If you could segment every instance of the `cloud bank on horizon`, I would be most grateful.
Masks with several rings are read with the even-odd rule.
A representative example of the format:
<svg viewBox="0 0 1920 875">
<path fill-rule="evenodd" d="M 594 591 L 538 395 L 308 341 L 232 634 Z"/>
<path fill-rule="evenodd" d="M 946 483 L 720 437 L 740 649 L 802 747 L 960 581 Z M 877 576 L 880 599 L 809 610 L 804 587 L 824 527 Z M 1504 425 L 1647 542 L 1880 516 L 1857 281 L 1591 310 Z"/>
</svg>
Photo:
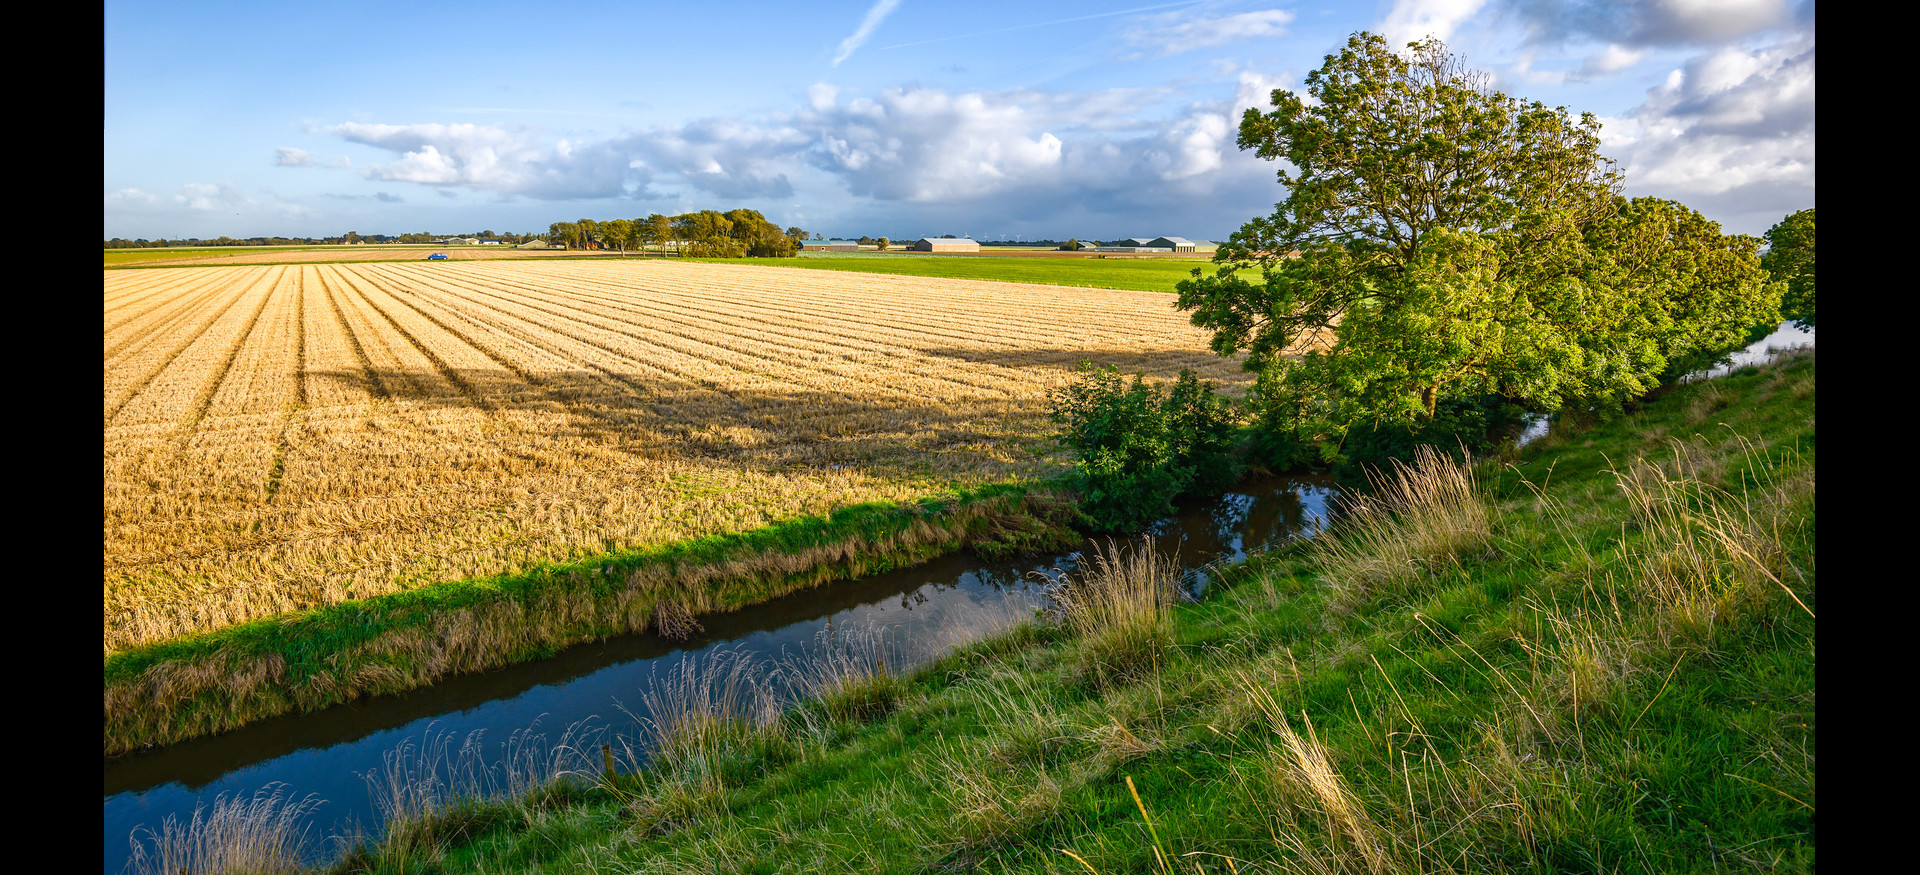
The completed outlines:
<svg viewBox="0 0 1920 875">
<path fill-rule="evenodd" d="M 1437 35 L 1510 94 L 1602 117 L 1604 150 L 1625 172 L 1625 194 L 1675 198 L 1738 232 L 1757 234 L 1788 213 L 1814 205 L 1814 3 L 1782 0 L 1399 0 L 1375 18 L 1297 3 L 1184 2 L 1120 10 L 1059 6 L 1038 22 L 1019 8 L 879 0 L 805 18 L 774 7 L 735 15 L 718 31 L 685 17 L 648 29 L 653 41 L 593 37 L 531 21 L 515 26 L 471 25 L 465 51 L 433 43 L 284 71 L 287 81 L 326 75 L 349 87 L 246 102 L 229 114 L 196 108 L 139 78 L 147 65 L 196 57 L 149 47 L 150 10 L 109 2 L 105 220 L 107 237 L 306 236 L 488 228 L 541 231 L 552 221 L 747 207 L 818 233 L 1112 238 L 1157 233 L 1218 240 L 1283 197 L 1270 164 L 1236 148 L 1239 116 L 1278 88 L 1292 89 L 1354 30 L 1373 29 L 1397 43 Z M 409 84 L 422 67 L 462 86 Z M 447 109 L 493 97 L 521 109 Z M 526 86 L 515 70 L 560 70 Z M 266 17 L 236 27 L 285 25 Z M 226 75 L 216 60 L 201 75 Z"/>
</svg>

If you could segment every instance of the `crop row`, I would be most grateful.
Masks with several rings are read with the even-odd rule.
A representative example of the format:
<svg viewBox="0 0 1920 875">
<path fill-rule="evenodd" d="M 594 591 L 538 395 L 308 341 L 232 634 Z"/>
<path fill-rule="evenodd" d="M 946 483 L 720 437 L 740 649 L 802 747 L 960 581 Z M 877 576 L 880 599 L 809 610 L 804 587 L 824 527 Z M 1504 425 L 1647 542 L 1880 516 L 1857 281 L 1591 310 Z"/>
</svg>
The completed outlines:
<svg viewBox="0 0 1920 875">
<path fill-rule="evenodd" d="M 104 643 L 109 651 L 291 610 L 617 550 L 748 529 L 857 502 L 911 499 L 931 491 L 1058 471 L 1044 444 L 1046 397 L 1081 356 L 1169 377 L 1184 366 L 1236 385 L 1244 381 L 1159 294 L 636 260 L 632 262 L 315 265 L 108 272 L 104 312 L 106 380 Z"/>
</svg>

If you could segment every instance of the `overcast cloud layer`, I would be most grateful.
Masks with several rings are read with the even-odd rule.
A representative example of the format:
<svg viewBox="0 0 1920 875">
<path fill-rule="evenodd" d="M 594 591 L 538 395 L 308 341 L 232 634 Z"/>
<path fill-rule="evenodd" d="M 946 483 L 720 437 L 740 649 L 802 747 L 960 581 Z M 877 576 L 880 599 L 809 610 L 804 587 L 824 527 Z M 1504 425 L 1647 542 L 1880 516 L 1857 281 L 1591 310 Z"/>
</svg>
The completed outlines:
<svg viewBox="0 0 1920 875">
<path fill-rule="evenodd" d="M 1009 14 L 964 16 L 915 0 L 846 4 L 817 21 L 766 22 L 764 33 L 742 21 L 724 41 L 683 18 L 645 32 L 681 30 L 679 43 L 649 50 L 575 36 L 500 64 L 559 63 L 579 76 L 550 76 L 531 87 L 504 73 L 488 96 L 483 53 L 438 59 L 456 74 L 424 96 L 353 87 L 307 102 L 296 93 L 222 116 L 157 106 L 136 77 L 154 58 L 134 48 L 149 9 L 109 3 L 105 221 L 107 237 L 307 235 L 417 231 L 542 230 L 552 221 L 747 207 L 822 234 L 1112 237 L 1169 234 L 1218 240 L 1283 197 L 1271 165 L 1235 148 L 1239 115 L 1278 87 L 1293 88 L 1354 30 L 1375 29 L 1399 41 L 1437 34 L 1511 93 L 1603 117 L 1605 151 L 1624 168 L 1627 194 L 1677 198 L 1738 232 L 1758 233 L 1787 213 L 1814 205 L 1814 33 L 1812 7 L 1775 0 L 1646 0 L 1627 4 L 1483 0 L 1401 0 L 1372 19 L 1302 4 L 1174 3 L 1119 10 L 1089 5 L 1036 21 Z M 362 63 L 404 79 L 397 63 L 368 56 Z M 532 20 L 518 38 L 537 47 L 545 37 Z"/>
</svg>

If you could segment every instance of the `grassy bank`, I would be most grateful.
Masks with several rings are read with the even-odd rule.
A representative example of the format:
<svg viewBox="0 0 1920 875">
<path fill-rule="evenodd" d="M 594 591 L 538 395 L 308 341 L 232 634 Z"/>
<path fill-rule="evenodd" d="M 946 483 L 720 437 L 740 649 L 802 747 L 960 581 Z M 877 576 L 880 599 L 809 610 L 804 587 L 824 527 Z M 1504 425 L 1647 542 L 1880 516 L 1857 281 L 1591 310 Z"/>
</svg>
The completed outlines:
<svg viewBox="0 0 1920 875">
<path fill-rule="evenodd" d="M 1599 424 L 1562 423 L 1526 451 L 1466 469 L 1433 457 L 1394 472 L 1329 535 L 1257 558 L 1197 605 L 1172 599 L 1164 566 L 1138 553 L 1113 553 L 1067 586 L 1058 620 L 1020 625 L 903 677 L 872 647 L 849 646 L 786 670 L 812 679 L 813 699 L 782 711 L 751 667 L 735 662 L 692 668 L 650 691 L 654 731 L 631 746 L 580 747 L 548 759 L 547 779 L 495 798 L 444 791 L 448 784 L 396 776 L 387 841 L 360 846 L 336 871 L 851 871 L 1196 872 L 1811 871 L 1814 859 L 1815 751 L 1814 358 L 1810 355 L 1673 390 L 1628 416 Z"/>
<path fill-rule="evenodd" d="M 735 535 L 705 538 L 484 579 L 456 581 L 235 626 L 215 632 L 113 653 L 104 663 L 106 755 L 225 731 L 264 717 L 319 709 L 361 697 L 408 690 L 448 676 L 543 657 L 571 644 L 613 635 L 651 630 L 672 636 L 685 633 L 701 614 L 730 610 L 829 581 L 878 573 L 967 547 L 990 554 L 1027 549 L 1065 549 L 1078 540 L 1061 523 L 1072 516 L 1067 501 L 1045 488 L 985 487 L 966 494 L 905 504 L 871 503 Z"/>
<path fill-rule="evenodd" d="M 1172 292 L 1176 283 L 1187 278 L 1194 267 L 1210 267 L 1206 259 L 1164 259 L 1033 258 L 959 255 L 937 255 L 811 253 L 793 258 L 693 259 L 729 264 L 754 264 L 768 266 L 943 278 L 970 279 L 1143 291 Z"/>
</svg>

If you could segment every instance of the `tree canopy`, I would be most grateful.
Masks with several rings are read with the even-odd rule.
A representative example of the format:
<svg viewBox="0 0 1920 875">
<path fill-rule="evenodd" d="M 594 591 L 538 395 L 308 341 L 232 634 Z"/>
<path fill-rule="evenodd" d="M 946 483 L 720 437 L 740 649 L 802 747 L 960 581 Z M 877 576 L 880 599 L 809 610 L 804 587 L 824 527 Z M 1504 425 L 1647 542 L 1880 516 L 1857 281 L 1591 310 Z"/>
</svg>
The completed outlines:
<svg viewBox="0 0 1920 875">
<path fill-rule="evenodd" d="M 1437 40 L 1415 42 L 1398 55 L 1378 36 L 1360 32 L 1305 79 L 1307 97 L 1276 88 L 1268 112 L 1250 108 L 1241 119 L 1239 146 L 1283 163 L 1276 175 L 1287 196 L 1270 217 L 1251 219 L 1216 251 L 1217 271 L 1180 282 L 1178 306 L 1212 334 L 1216 352 L 1247 355 L 1246 367 L 1260 373 L 1255 410 L 1269 426 L 1338 438 L 1350 424 L 1415 425 L 1432 419 L 1443 403 L 1497 396 L 1536 410 L 1622 399 L 1645 391 L 1677 360 L 1742 334 L 1769 304 L 1753 238 L 1723 238 L 1717 226 L 1677 203 L 1619 197 L 1619 172 L 1599 151 L 1599 121 L 1501 94 Z"/>
<path fill-rule="evenodd" d="M 1782 316 L 1804 329 L 1815 328 L 1815 282 L 1814 209 L 1810 208 L 1791 214 L 1764 234 L 1770 248 L 1761 263 L 1772 278 L 1785 284 L 1780 310 Z"/>
</svg>

